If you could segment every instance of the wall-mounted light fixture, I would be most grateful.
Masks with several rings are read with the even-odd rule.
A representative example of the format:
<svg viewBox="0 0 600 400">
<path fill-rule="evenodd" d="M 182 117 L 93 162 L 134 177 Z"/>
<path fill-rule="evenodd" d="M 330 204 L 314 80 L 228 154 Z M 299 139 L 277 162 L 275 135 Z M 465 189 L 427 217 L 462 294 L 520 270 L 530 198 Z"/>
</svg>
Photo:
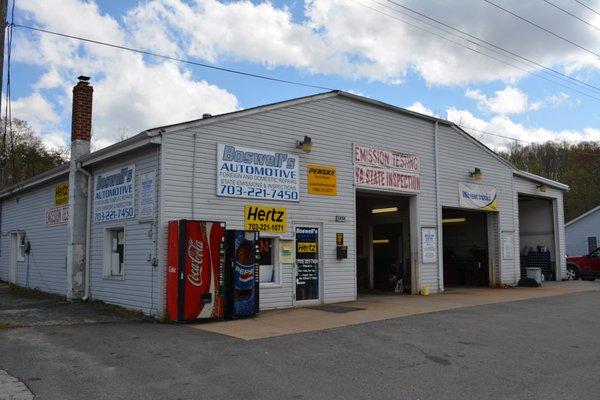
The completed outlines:
<svg viewBox="0 0 600 400">
<path fill-rule="evenodd" d="M 399 211 L 398 210 L 398 207 L 389 207 L 385 208 L 376 208 L 371 210 L 372 214 L 390 213 Z"/>
<path fill-rule="evenodd" d="M 474 170 L 469 172 L 470 177 L 476 180 L 479 180 L 483 178 L 483 173 L 480 168 L 475 168 Z"/>
<path fill-rule="evenodd" d="M 302 151 L 306 153 L 310 153 L 312 151 L 313 145 L 311 138 L 311 137 L 305 135 L 303 140 L 302 141 L 298 141 L 297 146 L 297 148 L 301 149 Z"/>
<path fill-rule="evenodd" d="M 548 186 L 544 184 L 540 184 L 536 186 L 539 191 L 542 192 L 546 192 L 548 187 L 546 187 Z"/>
<path fill-rule="evenodd" d="M 443 218 L 442 223 L 462 223 L 466 222 L 466 218 L 449 218 L 448 219 L 444 219 Z"/>
</svg>

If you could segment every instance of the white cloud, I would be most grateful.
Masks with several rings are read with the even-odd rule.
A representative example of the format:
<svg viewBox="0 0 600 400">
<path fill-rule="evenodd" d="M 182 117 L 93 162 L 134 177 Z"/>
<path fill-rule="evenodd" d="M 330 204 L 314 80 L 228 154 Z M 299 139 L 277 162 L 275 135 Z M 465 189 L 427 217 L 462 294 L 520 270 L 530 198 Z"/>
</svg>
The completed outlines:
<svg viewBox="0 0 600 400">
<path fill-rule="evenodd" d="M 189 70 L 170 62 L 149 63 L 141 55 L 46 35 L 18 35 L 19 46 L 13 54 L 14 60 L 43 67 L 46 71 L 33 86 L 37 91 L 31 95 L 17 100 L 13 103 L 13 115 L 27 120 L 41 135 L 45 143 L 51 148 L 64 144 L 68 136 L 67 132 L 62 133 L 63 141 L 56 137 L 59 123 L 70 121 L 72 88 L 78 75 L 90 75 L 94 86 L 93 131 L 96 148 L 103 147 L 147 128 L 199 118 L 205 112 L 218 114 L 239 108 L 237 98 L 227 91 L 202 80 L 195 80 Z M 130 35 L 110 16 L 101 14 L 95 3 L 84 3 L 74 0 L 63 0 L 52 2 L 33 0 L 16 4 L 41 26 L 50 29 L 121 44 L 126 44 Z M 55 112 L 52 106 L 41 94 L 43 89 L 60 89 L 61 94 L 56 101 L 60 115 Z M 45 133 L 52 130 L 51 136 Z"/>
<path fill-rule="evenodd" d="M 447 119 L 455 123 L 490 147 L 497 150 L 502 150 L 515 141 L 507 138 L 511 138 L 526 142 L 533 142 L 540 143 L 551 140 L 556 141 L 567 141 L 571 142 L 600 140 L 600 129 L 587 128 L 580 130 L 553 130 L 537 127 L 527 127 L 522 124 L 516 123 L 506 116 L 496 116 L 488 120 L 481 119 L 473 115 L 470 111 L 453 108 L 447 109 Z"/>
<path fill-rule="evenodd" d="M 405 108 L 407 109 L 418 113 L 437 117 L 437 115 L 430 109 L 425 106 L 424 106 L 421 102 L 417 101 L 411 105 Z"/>
<path fill-rule="evenodd" d="M 501 116 L 515 114 L 560 102 L 560 98 L 531 102 L 524 93 L 514 87 L 514 82 L 527 73 L 477 54 L 405 24 L 393 18 L 407 19 L 394 12 L 399 9 L 389 3 L 378 4 L 367 0 L 358 1 L 380 11 L 375 11 L 349 0 L 305 0 L 304 16 L 293 16 L 289 9 L 269 2 L 198 0 L 191 2 L 171 0 L 141 2 L 129 9 L 121 19 L 102 13 L 95 2 L 75 0 L 32 0 L 16 3 L 20 16 L 43 28 L 192 59 L 218 63 L 231 60 L 257 63 L 271 69 L 280 66 L 291 67 L 308 74 L 329 74 L 401 85 L 409 74 L 419 74 L 428 85 L 458 85 L 501 80 L 510 84 L 490 97 L 476 90 L 466 92 L 486 111 Z M 94 129 L 98 143 L 112 143 L 125 133 L 133 133 L 148 127 L 196 118 L 204 112 L 218 113 L 239 108 L 238 101 L 232 93 L 202 80 L 194 79 L 189 70 L 180 65 L 101 46 L 16 30 L 13 60 L 41 68 L 44 72 L 32 89 L 42 97 L 47 90 L 61 91 L 49 120 L 53 125 L 57 115 L 61 122 L 69 121 L 71 88 L 77 75 L 90 75 L 95 88 Z M 600 70 L 600 60 L 514 20 L 482 2 L 455 2 L 406 0 L 403 4 L 546 65 L 575 75 Z M 541 12 L 537 3 L 507 0 L 505 6 L 525 15 L 536 15 L 536 22 L 546 26 L 560 26 L 562 35 L 575 38 L 584 46 L 597 48 L 600 35 L 581 24 L 564 24 L 561 14 Z M 420 112 L 432 113 L 421 104 Z"/>
<path fill-rule="evenodd" d="M 60 120 L 59 116 L 56 114 L 52 105 L 44 96 L 38 92 L 32 92 L 29 96 L 23 97 L 13 101 L 11 106 L 13 118 L 17 118 L 27 121 L 36 131 L 40 132 L 49 124 L 58 123 Z"/>
<path fill-rule="evenodd" d="M 508 86 L 506 88 L 495 92 L 495 96 L 491 97 L 487 96 L 479 90 L 467 89 L 465 93 L 466 97 L 476 100 L 478 108 L 483 111 L 501 115 L 516 114 L 522 113 L 528 111 L 541 109 L 542 104 L 539 102 L 530 102 L 527 95 L 517 88 Z"/>
<path fill-rule="evenodd" d="M 527 74 L 522 70 L 496 61 L 445 40 L 462 41 L 444 32 L 440 38 L 406 24 L 398 19 L 416 22 L 396 13 L 400 9 L 390 3 L 379 3 L 366 0 L 356 2 L 345 0 L 305 0 L 305 22 L 296 22 L 287 8 L 279 8 L 269 2 L 198 0 L 189 4 L 179 0 L 160 1 L 154 0 L 138 5 L 127 13 L 125 20 L 135 38 L 135 44 L 151 50 L 191 56 L 213 62 L 229 58 L 260 63 L 268 67 L 289 66 L 313 73 L 332 73 L 350 77 L 384 81 L 388 83 L 401 83 L 408 71 L 416 71 L 430 84 L 449 85 L 498 80 L 510 82 Z M 572 73 L 587 69 L 600 69 L 600 60 L 582 55 L 581 51 L 524 24 L 515 23 L 513 17 L 505 15 L 483 2 L 454 2 L 409 0 L 403 4 L 491 42 L 544 64 L 566 69 Z M 595 48 L 600 36 L 581 24 L 564 24 L 560 16 L 550 12 L 540 13 L 540 8 L 532 2 L 510 0 L 504 5 L 526 15 L 535 14 L 539 23 L 546 26 L 562 26 L 565 36 L 574 37 L 583 45 Z M 416 23 L 431 31 L 436 29 Z"/>
</svg>

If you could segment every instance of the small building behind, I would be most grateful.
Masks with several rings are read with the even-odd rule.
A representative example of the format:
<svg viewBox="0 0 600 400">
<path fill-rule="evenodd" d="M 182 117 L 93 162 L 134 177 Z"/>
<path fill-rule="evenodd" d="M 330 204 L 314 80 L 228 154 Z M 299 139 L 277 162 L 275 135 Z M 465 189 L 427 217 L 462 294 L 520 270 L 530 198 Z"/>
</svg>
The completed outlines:
<svg viewBox="0 0 600 400">
<path fill-rule="evenodd" d="M 567 256 L 578 256 L 587 255 L 591 253 L 599 247 L 600 239 L 600 205 L 577 217 L 565 224 L 565 230 L 567 242 Z"/>
</svg>

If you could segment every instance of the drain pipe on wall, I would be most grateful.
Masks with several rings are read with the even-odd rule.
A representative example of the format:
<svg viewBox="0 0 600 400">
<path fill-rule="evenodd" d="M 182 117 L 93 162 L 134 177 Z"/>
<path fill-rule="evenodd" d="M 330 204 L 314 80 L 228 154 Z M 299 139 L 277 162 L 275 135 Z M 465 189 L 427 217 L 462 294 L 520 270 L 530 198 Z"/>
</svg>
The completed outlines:
<svg viewBox="0 0 600 400">
<path fill-rule="evenodd" d="M 434 157 L 435 173 L 436 215 L 437 237 L 437 247 L 438 269 L 438 290 L 440 293 L 444 293 L 443 270 L 443 258 L 442 237 L 443 233 L 442 220 L 442 215 L 440 207 L 439 184 L 439 166 L 438 143 L 438 132 L 439 124 L 436 120 L 434 128 Z"/>
<path fill-rule="evenodd" d="M 88 181 L 87 190 L 87 202 L 86 223 L 86 227 L 85 264 L 85 281 L 84 296 L 80 299 L 83 301 L 89 300 L 90 294 L 90 260 L 89 262 L 90 254 L 91 224 L 91 215 L 92 193 L 92 175 L 80 165 L 82 164 L 78 162 L 76 166 L 77 170 L 86 176 Z"/>
</svg>

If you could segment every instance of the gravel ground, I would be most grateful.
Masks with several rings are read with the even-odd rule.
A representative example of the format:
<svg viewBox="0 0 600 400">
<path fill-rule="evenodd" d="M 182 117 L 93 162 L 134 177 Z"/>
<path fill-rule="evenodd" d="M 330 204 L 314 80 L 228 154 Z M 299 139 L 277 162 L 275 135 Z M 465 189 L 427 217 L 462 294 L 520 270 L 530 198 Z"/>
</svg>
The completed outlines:
<svg viewBox="0 0 600 400">
<path fill-rule="evenodd" d="M 0 327 L 13 327 L 65 325 L 72 325 L 85 323 L 120 322 L 138 320 L 142 319 L 141 315 L 120 308 L 98 302 L 67 302 L 64 297 L 21 288 L 11 289 L 4 283 L 0 283 Z"/>
</svg>

